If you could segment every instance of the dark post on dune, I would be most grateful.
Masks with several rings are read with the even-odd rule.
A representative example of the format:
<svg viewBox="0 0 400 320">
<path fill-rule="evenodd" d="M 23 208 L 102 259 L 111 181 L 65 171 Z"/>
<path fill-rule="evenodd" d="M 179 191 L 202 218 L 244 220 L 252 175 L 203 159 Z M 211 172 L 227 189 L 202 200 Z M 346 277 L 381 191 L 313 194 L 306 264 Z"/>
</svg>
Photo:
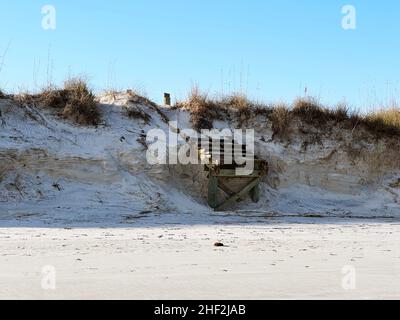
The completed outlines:
<svg viewBox="0 0 400 320">
<path fill-rule="evenodd" d="M 171 97 L 169 93 L 164 93 L 164 104 L 168 106 L 172 105 L 171 104 Z"/>
</svg>

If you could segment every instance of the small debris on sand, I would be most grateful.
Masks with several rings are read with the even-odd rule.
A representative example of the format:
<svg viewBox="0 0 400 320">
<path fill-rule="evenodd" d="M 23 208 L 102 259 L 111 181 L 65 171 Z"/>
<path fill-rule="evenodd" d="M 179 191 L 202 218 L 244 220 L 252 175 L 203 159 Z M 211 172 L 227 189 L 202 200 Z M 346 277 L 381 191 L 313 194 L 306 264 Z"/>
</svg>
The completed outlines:
<svg viewBox="0 0 400 320">
<path fill-rule="evenodd" d="M 61 191 L 61 187 L 58 183 L 54 183 L 53 182 L 52 187 L 58 190 L 59 191 Z"/>
<path fill-rule="evenodd" d="M 213 244 L 215 245 L 213 246 L 218 247 L 224 247 L 224 244 L 220 242 L 217 242 Z"/>
</svg>

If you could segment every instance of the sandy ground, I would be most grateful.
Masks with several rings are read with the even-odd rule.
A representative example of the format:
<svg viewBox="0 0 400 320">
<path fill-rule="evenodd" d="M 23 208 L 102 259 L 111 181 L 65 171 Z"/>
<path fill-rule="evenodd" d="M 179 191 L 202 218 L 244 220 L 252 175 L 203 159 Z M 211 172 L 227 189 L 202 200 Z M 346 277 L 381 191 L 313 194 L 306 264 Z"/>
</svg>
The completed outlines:
<svg viewBox="0 0 400 320">
<path fill-rule="evenodd" d="M 303 298 L 320 299 L 337 298 L 352 299 L 356 298 L 367 299 L 372 298 L 387 299 L 400 298 L 400 223 L 392 221 L 360 221 L 340 222 L 315 219 L 309 223 L 288 221 L 259 224 L 249 223 L 240 224 L 180 225 L 105 229 L 97 228 L 75 229 L 41 228 L 0 228 L 0 298 L 5 299 L 269 299 L 292 299 Z M 214 247 L 214 241 L 222 241 L 226 246 L 221 248 Z M 50 282 L 43 281 L 50 276 Z"/>
</svg>

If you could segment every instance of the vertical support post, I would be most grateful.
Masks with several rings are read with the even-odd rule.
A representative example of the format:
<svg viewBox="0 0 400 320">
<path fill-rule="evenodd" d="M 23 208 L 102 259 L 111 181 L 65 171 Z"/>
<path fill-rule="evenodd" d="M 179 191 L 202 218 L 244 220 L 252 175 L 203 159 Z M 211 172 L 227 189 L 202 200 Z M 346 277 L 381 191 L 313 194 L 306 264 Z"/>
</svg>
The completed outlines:
<svg viewBox="0 0 400 320">
<path fill-rule="evenodd" d="M 250 192 L 251 197 L 253 202 L 255 202 L 255 203 L 259 202 L 260 198 L 260 187 L 259 182 Z"/>
<path fill-rule="evenodd" d="M 208 194 L 208 203 L 211 208 L 216 208 L 218 205 L 217 200 L 218 202 L 218 177 L 214 175 L 213 174 L 212 170 L 209 174 Z"/>
<path fill-rule="evenodd" d="M 169 93 L 164 93 L 164 105 L 169 106 L 171 106 L 171 97 Z"/>
</svg>

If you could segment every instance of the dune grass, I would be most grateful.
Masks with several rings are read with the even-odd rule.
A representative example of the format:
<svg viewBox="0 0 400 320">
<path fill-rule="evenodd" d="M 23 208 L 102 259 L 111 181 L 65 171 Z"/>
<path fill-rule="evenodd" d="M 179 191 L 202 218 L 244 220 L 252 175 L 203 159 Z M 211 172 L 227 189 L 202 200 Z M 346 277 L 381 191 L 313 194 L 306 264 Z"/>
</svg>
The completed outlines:
<svg viewBox="0 0 400 320">
<path fill-rule="evenodd" d="M 368 114 L 364 119 L 364 125 L 368 127 L 369 130 L 373 131 L 377 134 L 382 135 L 387 135 L 400 136 L 400 108 L 396 107 L 386 109 L 382 109 L 379 111 L 375 111 Z"/>
<path fill-rule="evenodd" d="M 198 130 L 205 129 L 212 129 L 214 120 L 231 120 L 233 115 L 242 124 L 251 116 L 252 112 L 264 113 L 264 111 L 268 112 L 266 108 L 255 102 L 248 99 L 245 95 L 237 93 L 217 98 L 210 97 L 208 94 L 201 91 L 198 86 L 193 86 L 186 101 L 179 101 L 175 104 L 174 108 L 182 108 L 188 110 L 191 114 L 191 120 L 194 128 Z"/>
<path fill-rule="evenodd" d="M 400 109 L 396 107 L 390 108 L 367 114 L 362 114 L 352 110 L 345 104 L 340 104 L 334 108 L 329 108 L 321 104 L 314 98 L 310 97 L 297 99 L 289 106 L 284 104 L 270 105 L 252 101 L 242 94 L 233 94 L 228 96 L 218 97 L 210 97 L 207 93 L 201 92 L 197 86 L 192 88 L 186 101 L 177 102 L 175 108 L 184 108 L 190 112 L 193 126 L 197 130 L 213 128 L 213 122 L 217 120 L 222 120 L 231 119 L 233 115 L 238 120 L 240 127 L 248 118 L 263 116 L 272 123 L 272 127 L 274 138 L 285 139 L 289 139 L 297 122 L 299 121 L 304 124 L 320 129 L 325 132 L 336 126 L 340 126 L 341 129 L 354 131 L 359 129 L 363 129 L 375 138 L 379 139 L 381 138 L 400 137 Z"/>
<path fill-rule="evenodd" d="M 37 106 L 54 110 L 63 118 L 80 125 L 97 126 L 101 121 L 101 113 L 95 100 L 95 96 L 89 88 L 85 80 L 78 78 L 72 78 L 65 81 L 63 88 L 51 87 L 44 88 L 39 94 L 27 94 L 27 93 L 16 95 L 14 98 L 18 103 L 31 105 L 33 104 Z"/>
</svg>

